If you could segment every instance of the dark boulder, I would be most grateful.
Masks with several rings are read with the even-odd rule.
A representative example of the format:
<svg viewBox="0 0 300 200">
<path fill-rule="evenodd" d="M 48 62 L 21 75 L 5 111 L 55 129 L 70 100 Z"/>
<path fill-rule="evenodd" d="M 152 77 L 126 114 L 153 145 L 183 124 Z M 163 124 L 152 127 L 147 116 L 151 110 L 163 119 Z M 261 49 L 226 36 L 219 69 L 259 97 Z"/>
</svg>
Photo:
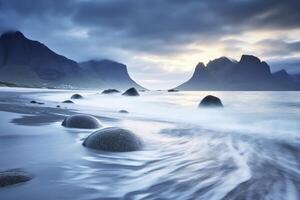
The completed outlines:
<svg viewBox="0 0 300 200">
<path fill-rule="evenodd" d="M 82 114 L 76 114 L 74 115 L 73 115 L 66 117 L 62 123 L 62 127 L 63 126 L 71 128 L 75 128 L 90 129 L 96 129 L 101 127 L 101 125 L 98 119 L 90 115 Z"/>
<path fill-rule="evenodd" d="M 74 102 L 70 100 L 66 100 L 61 103 L 74 103 Z"/>
<path fill-rule="evenodd" d="M 103 91 L 102 90 L 102 94 L 107 94 L 120 93 L 120 91 L 115 89 L 107 89 Z"/>
<path fill-rule="evenodd" d="M 178 92 L 180 90 L 173 89 L 169 89 L 168 92 Z"/>
<path fill-rule="evenodd" d="M 28 173 L 18 170 L 8 170 L 10 171 L 6 171 L 0 172 L 0 187 L 3 187 L 20 183 L 25 182 L 26 182 L 32 179 L 31 175 L 28 174 Z"/>
<path fill-rule="evenodd" d="M 58 105 L 55 107 L 59 108 L 62 106 Z"/>
<path fill-rule="evenodd" d="M 217 97 L 210 95 L 209 95 L 204 98 L 202 100 L 199 105 L 199 107 L 223 107 L 223 105 L 220 99 Z"/>
<path fill-rule="evenodd" d="M 34 101 L 36 100 L 33 100 L 29 102 L 32 104 L 36 104 L 43 105 L 45 103 Z"/>
<path fill-rule="evenodd" d="M 83 96 L 79 94 L 73 94 L 71 97 L 71 99 L 83 99 Z"/>
<path fill-rule="evenodd" d="M 115 127 L 108 127 L 110 128 L 105 128 L 97 131 L 88 136 L 83 143 L 83 145 L 89 148 L 106 151 L 115 152 L 127 152 L 141 150 L 142 148 L 142 142 L 139 137 L 138 138 L 135 134 L 128 130 Z"/>
<path fill-rule="evenodd" d="M 126 110 L 120 110 L 119 113 L 129 114 L 127 113 L 130 113 Z"/>
<path fill-rule="evenodd" d="M 138 91 L 134 88 L 131 88 L 127 90 L 121 95 L 130 96 L 139 96 L 139 95 Z"/>
</svg>

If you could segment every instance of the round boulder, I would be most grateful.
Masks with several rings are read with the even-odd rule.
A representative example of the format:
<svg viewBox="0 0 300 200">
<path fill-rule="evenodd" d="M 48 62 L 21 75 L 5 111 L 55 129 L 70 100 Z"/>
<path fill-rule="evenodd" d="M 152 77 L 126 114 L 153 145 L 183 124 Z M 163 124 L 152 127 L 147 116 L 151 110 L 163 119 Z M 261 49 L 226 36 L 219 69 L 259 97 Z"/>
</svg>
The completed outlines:
<svg viewBox="0 0 300 200">
<path fill-rule="evenodd" d="M 22 171 L 16 170 L 8 170 L 10 171 L 6 171 L 0 172 L 0 187 L 3 187 L 20 183 L 25 182 L 26 182 L 32 179 L 32 177 L 27 173 Z"/>
<path fill-rule="evenodd" d="M 223 107 L 223 105 L 220 99 L 217 97 L 210 95 L 209 95 L 204 98 L 202 100 L 199 105 L 199 107 Z"/>
<path fill-rule="evenodd" d="M 119 110 L 119 113 L 129 114 L 127 113 L 130 113 L 126 110 Z"/>
<path fill-rule="evenodd" d="M 71 99 L 83 99 L 83 96 L 79 94 L 73 94 L 71 97 Z"/>
<path fill-rule="evenodd" d="M 96 129 L 101 127 L 101 125 L 98 119 L 90 115 L 82 114 L 76 114 L 74 115 L 73 115 L 66 117 L 62 123 L 62 127 L 63 126 L 71 128 L 75 128 L 90 129 Z"/>
<path fill-rule="evenodd" d="M 169 89 L 168 92 L 179 92 L 179 90 L 175 89 Z"/>
<path fill-rule="evenodd" d="M 89 148 L 105 151 L 116 152 L 125 152 L 136 151 L 142 149 L 142 142 L 139 137 L 138 138 L 135 134 L 128 130 L 120 128 L 114 127 L 108 127 L 110 128 L 105 128 L 97 131 L 88 136 L 83 143 L 83 145 Z"/>
<path fill-rule="evenodd" d="M 129 96 L 139 96 L 139 94 L 137 90 L 133 87 L 134 88 L 131 88 L 125 91 L 122 95 Z"/>
<path fill-rule="evenodd" d="M 102 94 L 109 94 L 117 93 L 121 92 L 115 89 L 107 89 L 103 91 L 102 90 Z"/>
<path fill-rule="evenodd" d="M 70 100 L 66 100 L 61 103 L 74 103 L 74 102 Z"/>
</svg>

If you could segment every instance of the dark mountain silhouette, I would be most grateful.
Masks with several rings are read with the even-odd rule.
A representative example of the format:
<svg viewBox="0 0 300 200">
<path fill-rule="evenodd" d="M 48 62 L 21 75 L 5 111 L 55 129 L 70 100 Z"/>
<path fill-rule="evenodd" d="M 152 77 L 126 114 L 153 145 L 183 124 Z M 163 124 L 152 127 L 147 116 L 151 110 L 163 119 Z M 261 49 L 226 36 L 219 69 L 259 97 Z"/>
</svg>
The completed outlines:
<svg viewBox="0 0 300 200">
<path fill-rule="evenodd" d="M 136 87 L 140 89 L 142 89 L 142 87 L 132 80 L 128 73 L 127 68 L 127 66 L 121 63 L 105 59 L 103 60 L 92 60 L 80 63 L 79 63 L 83 73 L 87 75 L 97 83 L 97 80 L 101 80 L 101 85 L 102 85 L 106 88 L 116 88 L 127 89 L 130 87 Z"/>
<path fill-rule="evenodd" d="M 218 58 L 209 62 L 206 67 L 202 62 L 197 65 L 193 75 L 188 81 L 178 86 L 176 89 L 183 90 L 298 90 L 299 88 L 297 84 L 291 79 L 290 75 L 279 72 L 272 74 L 269 65 L 265 62 L 254 56 L 250 55 L 242 55 L 240 61 L 231 60 L 225 57 Z"/>
<path fill-rule="evenodd" d="M 287 71 L 283 69 L 283 70 L 278 71 L 274 73 L 273 74 L 274 79 L 282 85 L 288 88 L 300 89 L 300 84 L 296 81 L 294 80 L 292 75 L 290 75 L 286 72 Z"/>
<path fill-rule="evenodd" d="M 132 87 L 143 88 L 130 79 L 125 65 L 112 61 L 107 60 L 99 61 L 91 61 L 83 63 L 79 65 L 77 62 L 55 53 L 43 44 L 37 41 L 34 41 L 27 38 L 19 31 L 3 33 L 0 38 L 0 81 L 8 82 L 12 83 L 39 87 L 74 88 L 99 88 L 114 87 L 120 89 Z"/>
<path fill-rule="evenodd" d="M 300 73 L 295 74 L 291 75 L 293 81 L 294 81 L 300 84 Z"/>
</svg>

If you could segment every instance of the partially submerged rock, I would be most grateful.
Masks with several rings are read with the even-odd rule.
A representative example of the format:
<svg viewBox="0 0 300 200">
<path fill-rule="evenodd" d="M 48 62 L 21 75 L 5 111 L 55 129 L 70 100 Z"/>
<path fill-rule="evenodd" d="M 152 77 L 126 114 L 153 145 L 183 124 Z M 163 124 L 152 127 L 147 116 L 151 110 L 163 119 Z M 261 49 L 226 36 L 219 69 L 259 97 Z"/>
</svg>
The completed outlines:
<svg viewBox="0 0 300 200">
<path fill-rule="evenodd" d="M 34 101 L 36 100 L 32 100 L 31 102 L 30 100 L 30 103 L 34 104 L 38 104 L 41 105 L 45 103 Z"/>
<path fill-rule="evenodd" d="M 72 103 L 73 105 L 74 102 L 70 100 L 66 100 L 61 103 Z"/>
<path fill-rule="evenodd" d="M 129 96 L 139 96 L 139 94 L 137 90 L 133 87 L 134 88 L 131 88 L 125 91 L 122 95 Z"/>
<path fill-rule="evenodd" d="M 66 117 L 63 121 L 62 124 L 62 126 L 63 126 L 71 128 L 75 128 L 90 129 L 96 129 L 101 127 L 102 126 L 99 120 L 96 118 L 90 115 L 82 114 L 77 114 Z"/>
<path fill-rule="evenodd" d="M 168 92 L 178 92 L 180 90 L 173 89 L 169 89 Z"/>
<path fill-rule="evenodd" d="M 32 179 L 31 175 L 23 171 L 17 170 L 8 170 L 10 171 L 6 171 L 0 172 L 0 187 L 3 187 L 20 183 L 25 182 L 26 182 Z"/>
<path fill-rule="evenodd" d="M 127 113 L 130 113 L 126 110 L 119 110 L 119 113 L 129 114 Z"/>
<path fill-rule="evenodd" d="M 107 89 L 103 91 L 102 90 L 102 94 L 107 94 L 120 93 L 120 91 L 115 89 Z"/>
<path fill-rule="evenodd" d="M 127 152 L 141 150 L 142 148 L 142 142 L 140 138 L 130 131 L 125 129 L 114 127 L 108 127 L 110 128 L 105 128 L 97 131 L 88 136 L 83 143 L 83 145 L 89 148 L 106 151 L 115 152 Z"/>
<path fill-rule="evenodd" d="M 73 94 L 71 97 L 71 99 L 83 99 L 83 96 L 79 94 Z"/>
<path fill-rule="evenodd" d="M 210 95 L 209 95 L 204 98 L 202 100 L 199 105 L 199 107 L 223 107 L 223 105 L 220 99 L 217 97 Z"/>
</svg>

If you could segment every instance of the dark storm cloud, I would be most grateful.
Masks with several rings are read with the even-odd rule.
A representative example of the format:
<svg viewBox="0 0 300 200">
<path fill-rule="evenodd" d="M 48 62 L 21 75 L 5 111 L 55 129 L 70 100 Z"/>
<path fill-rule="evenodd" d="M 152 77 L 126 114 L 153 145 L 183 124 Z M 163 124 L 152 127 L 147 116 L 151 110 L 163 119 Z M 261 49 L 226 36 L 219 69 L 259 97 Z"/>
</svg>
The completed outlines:
<svg viewBox="0 0 300 200">
<path fill-rule="evenodd" d="M 254 28 L 259 29 L 270 28 L 274 29 L 287 28 L 296 28 L 300 26 L 300 1 L 296 0 L 289 0 L 285 1 L 279 0 L 225 0 L 221 1 L 217 0 L 209 0 L 205 1 L 193 0 L 145 0 L 141 1 L 133 0 L 102 0 L 98 1 L 86 0 L 26 0 L 22 1 L 16 0 L 0 0 L 0 11 L 20 17 L 16 21 L 32 17 L 37 17 L 42 20 L 52 18 L 59 21 L 63 18 L 70 18 L 75 25 L 85 26 L 89 28 L 97 30 L 99 28 L 121 33 L 125 36 L 130 37 L 161 40 L 163 42 L 173 40 L 183 41 L 186 39 L 194 39 L 194 36 L 201 36 L 208 37 L 214 35 L 219 36 L 223 34 L 232 33 Z"/>
<path fill-rule="evenodd" d="M 228 0 L 221 1 L 217 0 L 202 1 L 194 0 L 181 1 L 167 0 L 145 0 L 141 1 L 119 0 L 111 0 L 109 1 L 83 1 L 78 4 L 78 9 L 74 17 L 74 21 L 82 25 L 90 27 L 100 26 L 114 31 L 118 31 L 130 36 L 152 39 L 160 39 L 163 41 L 169 41 L 173 39 L 180 40 L 194 36 L 201 36 L 208 37 L 216 35 L 218 36 L 230 33 L 236 33 L 248 29 L 265 29 L 296 28 L 300 26 L 300 1 L 296 0 L 280 1 L 282 0 L 242 0 L 238 1 Z"/>
<path fill-rule="evenodd" d="M 289 31 L 300 27 L 300 0 L 294 0 L 186 0 L 0 0 L 0 31 L 11 29 L 18 29 L 25 32 L 30 37 L 44 42 L 52 48 L 74 59 L 80 60 L 99 55 L 112 58 L 121 58 L 119 51 L 141 52 L 160 56 L 190 51 L 194 49 L 187 49 L 184 45 L 193 42 L 218 42 L 223 36 L 238 35 L 249 31 L 266 30 L 282 30 Z M 286 44 L 283 40 L 278 42 L 277 47 L 284 48 L 272 53 L 277 55 L 294 51 L 299 51 L 299 43 Z M 87 30 L 86 37 L 79 37 L 68 34 L 74 30 L 82 30 Z M 238 47 L 228 44 L 228 48 L 238 52 Z M 263 44 L 271 46 L 271 42 Z M 272 54 L 271 50 L 267 52 Z"/>
</svg>

